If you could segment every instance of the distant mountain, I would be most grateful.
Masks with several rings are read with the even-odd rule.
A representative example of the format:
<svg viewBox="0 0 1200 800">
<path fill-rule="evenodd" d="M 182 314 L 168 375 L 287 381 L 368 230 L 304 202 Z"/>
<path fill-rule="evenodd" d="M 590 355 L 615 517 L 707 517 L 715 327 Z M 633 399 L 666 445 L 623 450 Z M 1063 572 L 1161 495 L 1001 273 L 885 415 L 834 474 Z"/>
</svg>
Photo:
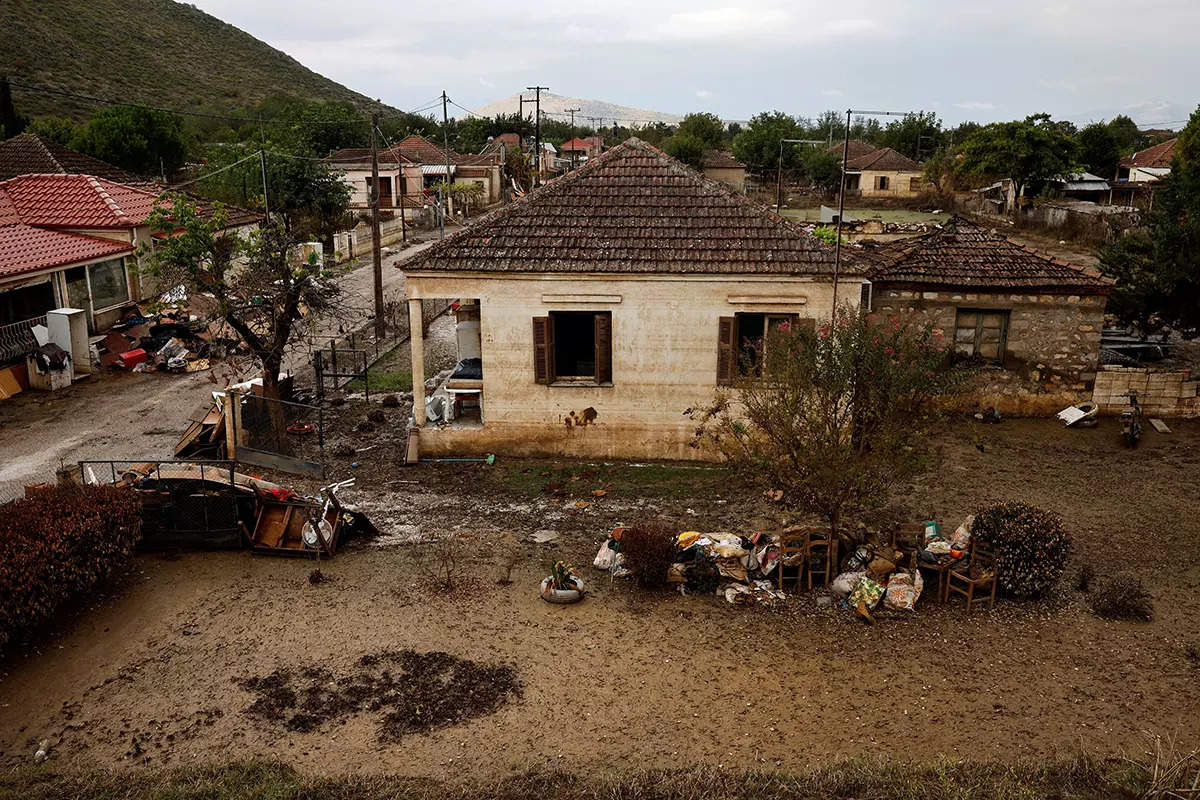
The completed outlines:
<svg viewBox="0 0 1200 800">
<path fill-rule="evenodd" d="M 363 106 L 370 99 L 307 68 L 294 59 L 241 30 L 188 5 L 170 0 L 0 0 L 0 72 L 13 80 L 87 95 L 173 107 L 195 108 L 210 103 L 222 105 L 251 105 L 271 95 L 288 94 L 308 99 L 348 101 Z M 26 116 L 53 114 L 83 118 L 95 111 L 96 105 L 49 94 L 35 94 L 14 86 L 14 98 L 18 112 Z"/>
<path fill-rule="evenodd" d="M 575 119 L 577 123 L 611 125 L 615 119 L 625 126 L 631 126 L 654 122 L 677 123 L 682 119 L 682 115 L 656 111 L 610 103 L 603 101 L 564 96 L 543 91 L 541 95 L 541 111 L 559 120 L 569 120 L 570 116 L 565 109 L 577 108 Z M 533 99 L 534 92 L 525 91 L 475 109 L 475 113 L 489 118 L 500 114 L 509 115 L 519 112 L 519 98 L 523 95 L 528 99 Z M 524 107 L 526 116 L 533 114 L 533 106 L 527 101 Z"/>
</svg>

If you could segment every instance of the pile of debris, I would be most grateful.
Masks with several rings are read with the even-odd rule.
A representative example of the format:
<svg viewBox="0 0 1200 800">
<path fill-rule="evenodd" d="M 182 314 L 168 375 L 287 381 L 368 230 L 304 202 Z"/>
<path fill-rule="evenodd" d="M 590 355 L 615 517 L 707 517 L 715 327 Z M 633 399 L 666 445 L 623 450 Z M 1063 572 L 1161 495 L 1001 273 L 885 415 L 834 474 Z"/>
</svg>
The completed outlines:
<svg viewBox="0 0 1200 800">
<path fill-rule="evenodd" d="M 200 462 L 174 461 L 134 463 L 108 474 L 96 461 L 82 463 L 82 478 L 89 484 L 109 483 L 136 491 L 142 508 L 142 536 L 139 546 L 147 550 L 182 549 L 250 549 L 257 554 L 334 556 L 341 542 L 353 535 L 373 535 L 378 532 L 362 513 L 346 508 L 337 497 L 338 491 L 354 484 L 353 479 L 322 487 L 315 496 L 306 496 L 260 478 L 235 472 L 232 462 Z"/>
<path fill-rule="evenodd" d="M 162 371 L 180 374 L 207 370 L 213 360 L 223 358 L 244 345 L 224 320 L 206 321 L 190 307 L 181 303 L 165 306 L 155 313 L 147 313 L 139 306 L 132 306 L 100 341 L 98 355 L 101 366 L 122 368 L 138 372 Z"/>
</svg>

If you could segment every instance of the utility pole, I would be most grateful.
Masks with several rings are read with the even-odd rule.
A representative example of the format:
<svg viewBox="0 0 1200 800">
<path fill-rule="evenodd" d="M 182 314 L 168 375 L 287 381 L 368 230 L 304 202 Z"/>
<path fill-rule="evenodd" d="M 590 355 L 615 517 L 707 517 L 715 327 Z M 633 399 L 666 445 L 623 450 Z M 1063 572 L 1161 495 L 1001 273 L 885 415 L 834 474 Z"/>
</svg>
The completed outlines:
<svg viewBox="0 0 1200 800">
<path fill-rule="evenodd" d="M 576 139 L 575 118 L 575 113 L 582 109 L 576 108 L 565 109 L 565 111 L 569 113 L 571 118 L 571 134 L 572 140 Z M 576 167 L 576 150 L 574 149 L 575 145 L 573 141 L 571 157 L 571 166 L 572 172 Z"/>
<path fill-rule="evenodd" d="M 380 198 L 380 182 L 379 175 L 377 129 L 379 118 L 378 112 L 373 112 L 371 120 L 370 142 L 371 148 L 371 165 L 372 173 L 370 198 L 372 233 L 372 246 L 375 324 L 375 332 L 377 343 L 386 337 L 386 325 L 383 294 L 381 249 L 380 214 L 379 206 Z"/>
<path fill-rule="evenodd" d="M 540 92 L 544 90 L 549 91 L 549 87 L 539 86 L 533 86 L 526 89 L 535 91 L 535 145 L 536 151 L 535 156 L 536 160 L 535 163 L 534 186 L 541 186 L 541 164 L 543 156 L 542 150 L 541 135 Z"/>
<path fill-rule="evenodd" d="M 265 153 L 266 142 L 265 137 L 265 132 L 261 117 L 259 118 L 260 128 L 260 167 L 262 180 L 264 211 L 268 223 L 270 219 L 270 210 L 268 197 L 267 180 L 267 175 Z"/>
<path fill-rule="evenodd" d="M 440 238 L 444 238 L 445 232 L 445 226 L 444 221 L 446 210 L 449 206 L 450 188 L 450 152 L 448 144 L 448 119 L 447 108 L 448 98 L 444 90 L 442 94 L 443 116 L 443 139 L 446 173 L 445 172 L 442 221 L 440 229 Z"/>
</svg>

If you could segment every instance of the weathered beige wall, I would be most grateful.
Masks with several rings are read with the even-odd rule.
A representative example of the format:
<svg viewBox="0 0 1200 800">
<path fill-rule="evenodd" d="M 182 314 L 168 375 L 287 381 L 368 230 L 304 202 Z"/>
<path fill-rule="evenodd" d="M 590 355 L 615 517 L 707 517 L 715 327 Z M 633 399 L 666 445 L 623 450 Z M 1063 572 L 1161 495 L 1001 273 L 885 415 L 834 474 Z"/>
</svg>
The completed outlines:
<svg viewBox="0 0 1200 800">
<path fill-rule="evenodd" d="M 862 197 L 914 197 L 920 194 L 920 190 L 914 191 L 911 187 L 911 182 L 914 178 L 919 181 L 922 177 L 922 173 L 915 171 L 887 171 L 865 170 L 860 173 L 859 189 Z M 879 175 L 889 178 L 889 188 L 885 190 L 875 189 L 876 179 Z"/>
<path fill-rule="evenodd" d="M 919 315 L 922 321 L 942 330 L 949 341 L 953 336 L 957 309 L 985 308 L 1010 311 L 1004 366 L 981 368 L 968 388 L 966 402 L 982 407 L 995 406 L 1002 414 L 1040 416 L 1058 411 L 1066 406 L 1089 398 L 1096 375 L 1106 296 L 921 291 L 878 286 L 874 294 L 873 309 L 881 313 L 896 312 Z"/>
<path fill-rule="evenodd" d="M 1179 417 L 1200 417 L 1200 382 L 1193 378 L 1190 370 L 1164 371 L 1142 368 L 1109 366 L 1102 369 L 1096 376 L 1092 400 L 1099 405 L 1101 414 L 1119 414 L 1129 403 L 1128 394 L 1131 390 L 1137 392 L 1139 404 L 1144 413 L 1150 416 Z"/>
<path fill-rule="evenodd" d="M 682 412 L 712 399 L 716 390 L 718 319 L 739 312 L 785 312 L 828 319 L 832 306 L 832 283 L 809 278 L 700 276 L 614 278 L 610 276 L 501 276 L 405 274 L 408 298 L 479 298 L 481 303 L 484 427 L 476 430 L 423 429 L 421 452 L 435 454 L 502 453 L 512 455 L 557 455 L 697 460 L 708 455 L 690 447 L 695 425 Z M 535 384 L 531 319 L 554 310 L 606 310 L 612 312 L 613 386 L 550 386 Z M 861 279 L 851 277 L 841 283 L 838 300 L 856 307 L 860 297 Z M 588 408 L 596 413 L 593 422 L 578 425 Z"/>
</svg>

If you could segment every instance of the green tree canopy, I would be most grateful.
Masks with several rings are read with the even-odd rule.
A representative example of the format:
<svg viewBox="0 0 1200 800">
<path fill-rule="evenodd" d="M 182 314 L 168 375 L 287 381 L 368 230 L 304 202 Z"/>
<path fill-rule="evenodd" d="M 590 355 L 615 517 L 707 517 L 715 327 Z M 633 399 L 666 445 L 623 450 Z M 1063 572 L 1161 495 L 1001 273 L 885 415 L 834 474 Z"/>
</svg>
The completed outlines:
<svg viewBox="0 0 1200 800">
<path fill-rule="evenodd" d="M 169 113 L 137 107 L 114 106 L 101 109 L 89 121 L 87 125 L 71 142 L 72 148 L 141 175 L 173 175 L 185 162 L 187 147 L 177 118 Z"/>
<path fill-rule="evenodd" d="M 1131 118 L 1125 115 L 1118 115 L 1107 123 L 1108 128 L 1115 138 L 1119 150 L 1122 155 L 1128 155 L 1142 148 L 1144 141 L 1144 137 L 1137 125 Z"/>
<path fill-rule="evenodd" d="M 834 194 L 840 189 L 841 175 L 841 158 L 820 148 L 809 148 L 803 151 L 802 160 L 802 166 L 805 176 L 812 186 L 818 187 L 827 194 Z"/>
<path fill-rule="evenodd" d="M 785 139 L 799 139 L 806 138 L 806 131 L 799 124 L 795 118 L 781 111 L 772 111 L 758 113 L 750 121 L 747 127 L 733 140 L 733 154 L 741 161 L 749 166 L 760 169 L 777 167 L 779 159 L 780 140 Z M 784 147 L 783 152 L 784 166 L 792 167 L 798 164 L 800 156 L 794 148 Z"/>
<path fill-rule="evenodd" d="M 1078 135 L 1079 159 L 1085 170 L 1100 177 L 1111 179 L 1115 177 L 1117 165 L 1120 158 L 1120 147 L 1110 126 L 1102 123 L 1092 123 L 1081 130 Z"/>
<path fill-rule="evenodd" d="M 705 112 L 694 112 L 685 116 L 676 128 L 676 136 L 691 137 L 699 141 L 707 149 L 719 149 L 725 146 L 725 126 L 719 117 L 714 114 Z"/>
<path fill-rule="evenodd" d="M 874 142 L 882 147 L 889 147 L 915 160 L 923 160 L 940 146 L 943 136 L 940 118 L 933 112 L 921 111 L 907 114 L 902 117 L 889 122 Z"/>
<path fill-rule="evenodd" d="M 703 140 L 694 135 L 683 133 L 677 133 L 663 143 L 662 148 L 667 154 L 692 167 L 697 169 L 701 167 L 704 153 L 709 149 Z"/>
<path fill-rule="evenodd" d="M 32 133 L 44 139 L 49 140 L 68 147 L 79 133 L 79 127 L 71 120 L 64 117 L 47 116 L 34 119 L 26 128 L 26 132 Z"/>
<path fill-rule="evenodd" d="M 1074 141 L 1059 123 L 1054 122 L 1047 113 L 1028 116 L 1025 120 L 989 124 L 970 135 L 963 143 L 961 167 L 966 171 L 988 176 L 1012 179 L 1016 196 L 1020 197 L 1031 181 L 1047 179 L 1075 171 L 1077 149 Z"/>
</svg>

